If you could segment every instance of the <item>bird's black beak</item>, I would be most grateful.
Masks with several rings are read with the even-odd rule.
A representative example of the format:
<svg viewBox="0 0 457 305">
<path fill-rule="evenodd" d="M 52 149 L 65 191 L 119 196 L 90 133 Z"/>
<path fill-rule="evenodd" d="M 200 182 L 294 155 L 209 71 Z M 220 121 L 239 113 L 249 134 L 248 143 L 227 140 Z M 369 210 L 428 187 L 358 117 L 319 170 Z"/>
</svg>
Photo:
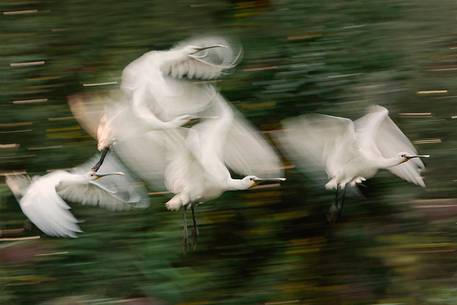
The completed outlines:
<svg viewBox="0 0 457 305">
<path fill-rule="evenodd" d="M 266 182 L 281 182 L 286 180 L 286 178 L 255 178 L 254 181 L 257 185 L 258 184 Z"/>
<path fill-rule="evenodd" d="M 99 160 L 91 169 L 92 171 L 97 172 L 103 163 L 104 160 L 110 149 L 111 148 L 107 147 L 102 150 L 100 159 Z"/>
</svg>

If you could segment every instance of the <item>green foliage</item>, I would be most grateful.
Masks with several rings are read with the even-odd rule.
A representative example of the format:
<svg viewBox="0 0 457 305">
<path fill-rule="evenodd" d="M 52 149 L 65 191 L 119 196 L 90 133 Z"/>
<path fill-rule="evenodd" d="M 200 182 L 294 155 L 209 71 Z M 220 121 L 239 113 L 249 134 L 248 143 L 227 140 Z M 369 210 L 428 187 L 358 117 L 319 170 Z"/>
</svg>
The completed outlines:
<svg viewBox="0 0 457 305">
<path fill-rule="evenodd" d="M 412 140 L 440 139 L 441 143 L 419 144 L 418 149 L 433 156 L 427 164 L 425 191 L 384 173 L 373 180 L 365 198 L 353 195 L 348 198 L 342 222 L 332 227 L 325 223 L 325 212 L 335 196 L 312 184 L 298 169 L 287 170 L 288 181 L 279 188 L 227 194 L 198 208 L 201 235 L 195 252 L 182 254 L 181 214 L 164 211 L 165 196 L 151 196 L 154 204 L 148 209 L 116 213 L 74 205 L 73 210 L 85 232 L 77 239 L 65 240 L 46 237 L 36 230 L 29 235 L 42 235 L 39 240 L 12 242 L 0 240 L 0 304 L 131 304 L 130 299 L 147 298 L 150 304 L 263 304 L 267 302 L 290 302 L 286 304 L 455 304 L 456 230 L 452 215 L 436 216 L 437 209 L 418 207 L 416 199 L 456 198 L 456 154 L 455 101 L 455 31 L 453 27 L 457 5 L 451 1 L 441 0 L 433 4 L 417 0 L 397 1 L 318 1 L 314 0 L 206 1 L 86 1 L 3 1 L 0 5 L 1 12 L 37 10 L 20 14 L 3 13 L 0 18 L 0 144 L 17 143 L 20 147 L 0 148 L 1 171 L 23 170 L 43 175 L 48 169 L 67 168 L 83 162 L 95 152 L 95 143 L 78 125 L 67 106 L 66 96 L 76 93 L 112 89 L 118 86 L 88 87 L 83 84 L 118 81 L 125 64 L 149 50 L 166 48 L 195 33 L 208 32 L 235 36 L 244 44 L 245 56 L 242 64 L 218 84 L 223 94 L 258 127 L 267 130 L 279 128 L 281 119 L 309 112 L 322 112 L 355 118 L 363 113 L 369 104 L 380 103 L 391 109 L 391 115 Z M 25 218 L 5 185 L 0 185 L 0 230 L 22 227 Z M 432 112 L 431 117 L 406 117 L 398 115 L 405 112 Z M 447 94 L 420 95 L 418 90 L 448 89 Z M 45 63 L 19 67 L 13 63 L 41 61 Z M 12 101 L 47 99 L 43 102 L 25 104 Z"/>
</svg>

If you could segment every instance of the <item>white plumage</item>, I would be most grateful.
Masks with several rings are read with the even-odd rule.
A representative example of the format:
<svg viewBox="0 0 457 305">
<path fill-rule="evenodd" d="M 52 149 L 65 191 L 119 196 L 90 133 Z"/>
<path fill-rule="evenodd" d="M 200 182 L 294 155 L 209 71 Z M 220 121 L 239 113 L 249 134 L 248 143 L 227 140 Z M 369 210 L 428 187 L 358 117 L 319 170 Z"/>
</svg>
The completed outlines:
<svg viewBox="0 0 457 305">
<path fill-rule="evenodd" d="M 132 62 L 124 68 L 122 75 L 121 89 L 132 106 L 133 111 L 138 118 L 143 120 L 153 129 L 175 128 L 183 125 L 195 116 L 200 116 L 211 104 L 217 93 L 216 89 L 210 84 L 201 81 L 218 77 L 225 71 L 234 67 L 240 59 L 241 49 L 225 38 L 213 36 L 214 37 L 205 37 L 195 38 L 181 42 L 175 47 L 166 51 L 154 51 L 148 52 Z M 197 82 L 191 80 L 201 80 Z"/>
<path fill-rule="evenodd" d="M 146 126 L 133 114 L 129 104 L 125 103 L 114 104 L 111 111 L 108 105 L 105 110 L 104 115 L 114 115 L 110 127 L 115 137 L 115 141 L 112 147 L 128 167 L 155 189 L 161 189 L 165 186 L 169 191 L 177 194 L 184 193 L 190 199 L 185 202 L 197 202 L 217 197 L 225 190 L 247 188 L 254 185 L 254 181 L 246 180 L 244 185 L 240 184 L 242 180 L 232 179 L 227 166 L 239 174 L 244 175 L 255 175 L 264 178 L 282 177 L 281 163 L 273 148 L 264 140 L 260 133 L 253 128 L 219 96 L 212 106 L 220 115 L 214 119 L 207 119 L 191 128 L 179 128 L 148 131 Z M 83 117 L 80 112 L 79 118 Z"/>
<path fill-rule="evenodd" d="M 98 149 L 109 146 L 102 143 L 114 143 L 113 148 L 122 159 L 127 166 L 154 188 L 165 188 L 182 197 L 181 205 L 216 197 L 225 190 L 250 188 L 254 183 L 248 179 L 232 179 L 228 168 L 241 175 L 256 175 L 265 178 L 282 177 L 280 160 L 274 150 L 264 139 L 236 110 L 232 108 L 211 84 L 191 81 L 218 77 L 225 71 L 234 67 L 240 59 L 241 49 L 227 39 L 213 36 L 190 39 L 180 43 L 169 51 L 150 51 L 129 64 L 123 71 L 121 87 L 122 93 L 112 100 L 106 100 L 107 107 L 94 105 L 90 99 L 85 102 L 83 98 L 72 103 L 72 109 L 83 127 L 90 128 L 89 133 L 98 135 Z M 98 132 L 94 132 L 94 124 L 86 122 L 92 119 L 97 111 L 102 112 L 98 116 Z M 180 127 L 192 118 L 199 118 L 200 122 L 189 128 Z M 105 141 L 107 133 L 114 136 L 111 141 Z M 179 208 L 179 206 L 168 205 L 169 208 Z"/>
<path fill-rule="evenodd" d="M 109 128 L 115 139 L 112 148 L 127 166 L 154 189 L 161 190 L 165 188 L 178 195 L 167 207 L 176 209 L 183 205 L 204 201 L 218 197 L 224 190 L 246 189 L 263 179 L 282 177 L 281 162 L 276 153 L 260 133 L 253 128 L 242 116 L 225 101 L 221 95 L 217 94 L 208 111 L 208 115 L 218 114 L 212 119 L 206 119 L 190 128 L 179 128 L 156 130 L 148 130 L 148 125 L 136 117 L 129 103 L 123 100 L 121 94 L 118 101 L 107 100 L 106 107 L 95 106 L 91 108 L 91 102 L 87 100 L 87 106 L 77 106 L 78 110 L 84 109 L 93 115 L 95 109 L 104 109 L 100 116 L 107 116 L 110 123 Z M 229 168 L 240 175 L 249 175 L 243 179 L 232 179 Z M 83 112 L 78 112 L 77 118 L 84 121 Z M 91 125 L 83 121 L 82 126 Z M 79 102 L 84 103 L 82 97 Z"/>
<path fill-rule="evenodd" d="M 77 100 L 71 107 L 83 127 L 89 128 L 92 135 L 97 134 L 98 148 L 106 150 L 112 147 L 127 166 L 152 187 L 160 190 L 164 187 L 176 195 L 166 203 L 168 209 L 177 210 L 183 207 L 191 207 L 194 213 L 193 205 L 219 197 L 225 190 L 238 190 L 247 189 L 262 181 L 283 181 L 282 175 L 280 160 L 274 151 L 258 132 L 245 121 L 225 100 L 212 84 L 192 81 L 212 79 L 221 75 L 223 71 L 233 68 L 240 58 L 241 51 L 237 52 L 231 43 L 221 37 L 206 37 L 186 41 L 167 51 L 153 51 L 145 54 L 128 65 L 123 71 L 121 86 L 122 94 L 113 100 L 107 102 L 105 109 L 99 114 L 97 121 L 99 125 L 95 133 L 93 123 L 86 123 L 93 118 L 92 109 L 98 109 L 89 101 L 84 106 L 78 106 L 84 99 Z M 229 168 L 242 175 L 249 175 L 242 179 L 232 179 Z M 198 123 L 189 128 L 181 127 L 192 119 L 200 119 Z M 195 232 L 197 231 L 195 217 L 193 217 Z M 187 240 L 187 225 L 185 225 L 185 240 Z M 263 176 L 259 179 L 255 174 Z"/>
<path fill-rule="evenodd" d="M 97 174 L 90 172 L 89 167 L 91 161 L 69 172 L 61 170 L 54 171 L 44 176 L 31 179 L 26 175 L 6 175 L 6 182 L 19 202 L 21 208 L 25 215 L 41 230 L 48 235 L 62 237 L 74 237 L 81 231 L 78 225 L 78 221 L 72 214 L 66 201 L 98 206 L 115 211 L 127 209 L 133 207 L 146 207 L 149 203 L 147 196 L 143 187 L 122 172 L 111 172 L 103 174 Z M 125 170 L 122 166 L 112 157 L 108 157 L 101 170 Z"/>
<path fill-rule="evenodd" d="M 387 109 L 380 106 L 373 106 L 368 114 L 353 122 L 348 119 L 323 115 L 304 116 L 286 120 L 283 124 L 284 130 L 278 138 L 288 155 L 300 166 L 318 171 L 325 171 L 329 180 L 326 185 L 327 188 L 343 188 L 348 184 L 354 185 L 374 176 L 379 169 L 387 169 L 404 180 L 425 187 L 423 179 L 420 173 L 425 167 L 419 157 L 428 157 L 428 155 L 418 155 L 413 145 L 389 117 Z"/>
</svg>

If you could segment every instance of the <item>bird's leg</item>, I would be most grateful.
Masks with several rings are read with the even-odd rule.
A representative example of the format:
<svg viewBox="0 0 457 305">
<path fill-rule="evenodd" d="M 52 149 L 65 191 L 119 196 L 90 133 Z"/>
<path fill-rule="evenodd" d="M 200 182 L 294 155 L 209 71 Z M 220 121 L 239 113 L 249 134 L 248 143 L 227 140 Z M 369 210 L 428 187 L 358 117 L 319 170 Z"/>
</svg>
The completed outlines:
<svg viewBox="0 0 457 305">
<path fill-rule="evenodd" d="M 343 191 L 342 197 L 340 203 L 340 204 L 338 208 L 337 221 L 341 216 L 342 212 L 344 203 L 346 190 L 346 186 L 344 186 Z"/>
<path fill-rule="evenodd" d="M 196 214 L 195 209 L 193 204 L 191 202 L 192 220 L 193 222 L 192 237 L 193 250 L 195 250 L 196 249 L 197 241 L 199 234 L 198 225 L 196 219 Z"/>
<path fill-rule="evenodd" d="M 338 194 L 339 188 L 338 183 L 336 187 L 335 198 L 335 202 L 331 205 L 327 214 L 327 221 L 330 223 L 335 223 L 337 219 L 336 214 L 337 214 L 338 206 Z"/>
<path fill-rule="evenodd" d="M 98 162 L 92 167 L 92 171 L 97 172 L 103 163 L 106 156 L 109 151 L 109 149 L 111 148 L 107 147 L 103 149 L 101 153 L 101 156 Z"/>
<path fill-rule="evenodd" d="M 187 216 L 187 210 L 185 206 L 183 206 L 183 247 L 184 253 L 187 253 L 188 248 L 189 244 L 188 235 Z"/>
</svg>

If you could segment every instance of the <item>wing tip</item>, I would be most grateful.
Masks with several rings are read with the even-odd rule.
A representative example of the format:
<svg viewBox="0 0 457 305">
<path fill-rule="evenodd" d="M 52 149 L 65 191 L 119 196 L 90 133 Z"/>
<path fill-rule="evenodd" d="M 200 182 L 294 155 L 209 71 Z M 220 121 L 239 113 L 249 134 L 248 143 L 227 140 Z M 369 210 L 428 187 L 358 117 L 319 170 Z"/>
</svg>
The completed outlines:
<svg viewBox="0 0 457 305">
<path fill-rule="evenodd" d="M 386 115 L 389 114 L 389 110 L 385 107 L 381 105 L 373 105 L 368 108 L 369 113 L 370 112 L 378 112 L 386 114 Z"/>
<path fill-rule="evenodd" d="M 425 185 L 424 178 L 422 177 L 420 177 L 417 182 L 416 184 L 424 188 L 426 188 L 426 183 Z"/>
</svg>

